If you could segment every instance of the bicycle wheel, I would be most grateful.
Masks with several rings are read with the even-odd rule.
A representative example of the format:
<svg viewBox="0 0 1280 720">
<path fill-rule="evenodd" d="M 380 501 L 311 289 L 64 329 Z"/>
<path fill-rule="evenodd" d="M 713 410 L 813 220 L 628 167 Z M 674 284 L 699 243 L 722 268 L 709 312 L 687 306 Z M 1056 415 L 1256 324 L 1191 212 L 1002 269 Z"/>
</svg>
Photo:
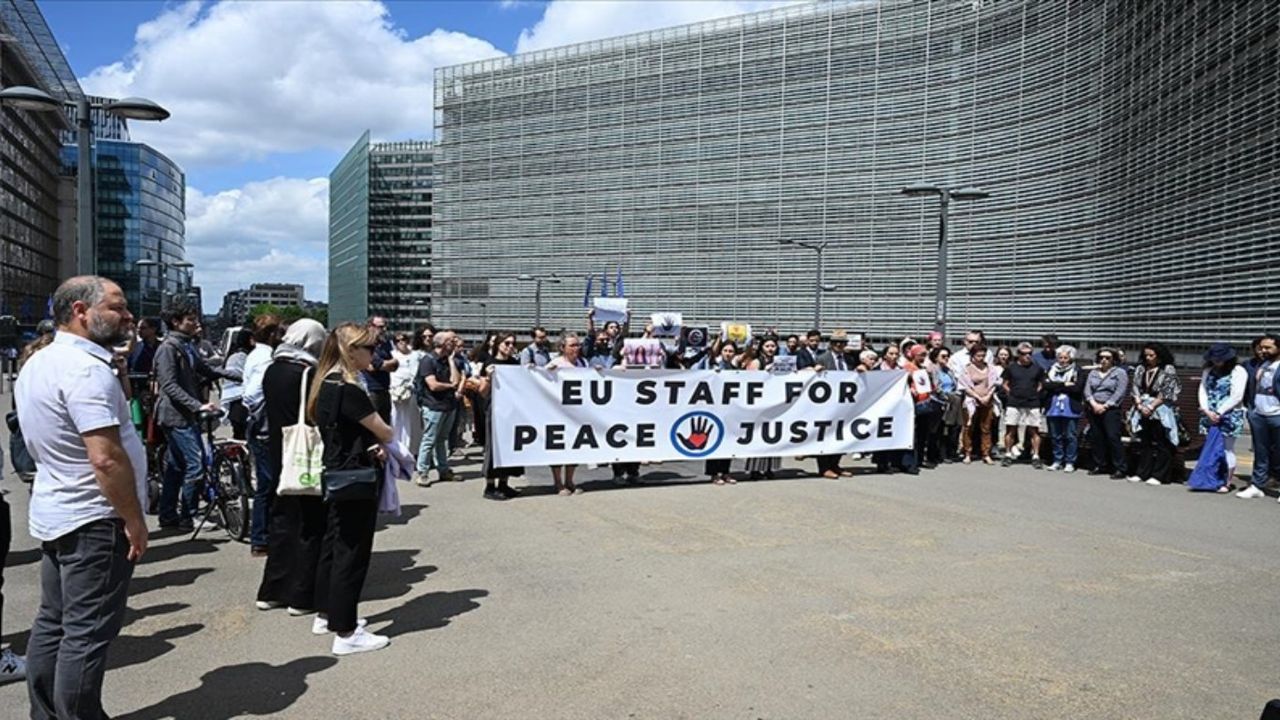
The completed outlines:
<svg viewBox="0 0 1280 720">
<path fill-rule="evenodd" d="M 166 460 L 165 447 L 150 449 L 148 461 L 147 484 L 146 513 L 154 515 L 159 513 L 159 504 L 163 483 Z"/>
<path fill-rule="evenodd" d="M 250 502 L 246 479 L 241 464 L 224 456 L 218 459 L 215 469 L 218 486 L 218 509 L 225 530 L 231 539 L 243 542 L 248 536 L 250 520 Z"/>
</svg>

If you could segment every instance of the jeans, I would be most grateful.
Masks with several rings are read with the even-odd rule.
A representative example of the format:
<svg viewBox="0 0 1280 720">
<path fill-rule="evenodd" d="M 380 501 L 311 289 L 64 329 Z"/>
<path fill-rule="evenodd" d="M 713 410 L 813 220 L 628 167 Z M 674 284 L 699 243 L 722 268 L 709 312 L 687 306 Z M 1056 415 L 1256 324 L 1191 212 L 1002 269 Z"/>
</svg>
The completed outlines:
<svg viewBox="0 0 1280 720">
<path fill-rule="evenodd" d="M 12 540 L 11 513 L 9 504 L 0 495 L 0 591 L 3 589 L 4 581 L 3 573 Z M 2 637 L 4 601 L 3 593 L 0 592 L 0 638 Z"/>
<path fill-rule="evenodd" d="M 1251 480 L 1254 485 L 1260 488 L 1267 483 L 1269 474 L 1280 474 L 1280 416 L 1263 416 L 1254 411 L 1250 411 L 1248 416 L 1252 437 L 1254 457 L 1254 462 Z"/>
<path fill-rule="evenodd" d="M 1078 456 L 1078 419 L 1070 417 L 1051 417 L 1047 419 L 1052 445 L 1052 459 L 1055 464 L 1075 464 Z"/>
<path fill-rule="evenodd" d="M 456 410 L 439 411 L 422 408 L 424 430 L 417 460 L 417 471 L 424 476 L 434 467 L 442 475 L 450 471 L 448 460 L 449 452 L 448 443 L 457 414 Z"/>
<path fill-rule="evenodd" d="M 193 425 L 181 428 L 164 428 L 167 447 L 167 454 L 159 506 L 159 519 L 162 524 L 168 525 L 190 517 L 194 511 L 196 487 L 203 474 L 203 440 L 199 428 Z M 181 497 L 181 506 L 179 509 L 179 493 Z"/>
<path fill-rule="evenodd" d="M 103 679 L 107 666 L 107 650 L 123 625 L 129 583 L 135 565 L 127 559 L 129 546 L 120 519 L 105 519 L 86 524 L 53 541 L 42 543 L 40 607 L 31 631 L 27 657 L 27 675 L 32 718 L 37 720 L 106 718 L 101 703 Z"/>
<path fill-rule="evenodd" d="M 256 548 L 265 548 L 269 545 L 268 531 L 270 514 L 278 483 L 278 479 L 270 461 L 268 444 L 266 440 L 251 437 L 247 443 L 254 461 L 254 470 L 253 497 L 251 513 L 250 546 Z"/>
</svg>

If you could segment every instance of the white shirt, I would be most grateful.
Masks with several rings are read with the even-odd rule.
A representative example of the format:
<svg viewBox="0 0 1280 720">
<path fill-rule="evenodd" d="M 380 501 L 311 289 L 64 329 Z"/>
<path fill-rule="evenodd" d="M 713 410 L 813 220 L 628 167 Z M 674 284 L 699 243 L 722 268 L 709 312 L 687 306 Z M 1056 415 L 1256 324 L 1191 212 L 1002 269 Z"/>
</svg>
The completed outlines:
<svg viewBox="0 0 1280 720">
<path fill-rule="evenodd" d="M 1256 413 L 1263 416 L 1280 416 L 1280 399 L 1271 391 L 1275 386 L 1275 373 L 1280 371 L 1280 360 L 1265 363 L 1254 372 L 1260 371 L 1260 380 L 1257 384 L 1257 391 L 1254 398 L 1254 408 Z"/>
<path fill-rule="evenodd" d="M 1201 410 L 1212 411 L 1221 415 L 1225 415 L 1241 405 L 1244 399 L 1245 391 L 1248 378 L 1248 371 L 1241 365 L 1235 365 L 1229 376 L 1229 385 L 1228 396 L 1215 408 L 1210 408 L 1205 382 L 1210 371 L 1206 370 L 1202 373 L 1201 383 L 1198 392 L 1199 406 Z"/>
<path fill-rule="evenodd" d="M 263 380 L 266 370 L 272 361 L 273 348 L 266 344 L 257 344 L 245 359 L 242 380 L 243 389 L 242 400 L 246 408 L 254 411 L 263 401 Z"/>
<path fill-rule="evenodd" d="M 144 446 L 133 424 L 120 382 L 112 367 L 111 351 L 70 333 L 58 332 L 51 344 L 31 357 L 19 376 L 14 390 L 25 442 L 37 468 L 29 510 L 29 525 L 32 536 L 43 541 L 52 541 L 91 522 L 119 516 L 101 492 L 81 434 L 100 429 L 118 426 L 124 448 L 133 467 L 137 497 L 146 498 L 146 456 Z"/>
<path fill-rule="evenodd" d="M 970 350 L 966 347 L 952 353 L 951 357 L 948 364 L 954 375 L 958 378 L 964 371 L 966 366 L 970 364 Z"/>
</svg>

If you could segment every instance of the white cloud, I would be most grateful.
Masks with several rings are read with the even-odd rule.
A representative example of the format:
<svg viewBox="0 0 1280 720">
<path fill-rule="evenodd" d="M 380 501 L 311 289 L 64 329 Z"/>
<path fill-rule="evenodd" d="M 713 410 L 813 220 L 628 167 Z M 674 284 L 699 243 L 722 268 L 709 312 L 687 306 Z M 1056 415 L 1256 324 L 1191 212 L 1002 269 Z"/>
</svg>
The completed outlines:
<svg viewBox="0 0 1280 720">
<path fill-rule="evenodd" d="M 442 28 L 413 39 L 394 26 L 384 4 L 370 0 L 335 2 L 221 2 L 211 5 L 195 0 L 165 9 L 158 17 L 137 27 L 134 47 L 125 60 L 94 69 L 81 83 L 91 93 L 115 97 L 142 95 L 163 104 L 174 114 L 166 123 L 131 123 L 133 138 L 149 143 L 188 167 L 260 159 L 267 155 L 320 148 L 345 149 L 367 127 L 380 137 L 430 137 L 433 133 L 432 76 L 436 67 L 503 55 L 489 42 Z"/>
<path fill-rule="evenodd" d="M 327 299 L 328 195 L 328 178 L 302 179 L 278 177 L 266 181 L 249 183 L 240 188 L 207 195 L 194 188 L 187 189 L 187 257 L 194 265 L 194 282 L 203 288 L 206 312 L 216 312 L 226 291 L 258 282 L 293 282 L 305 284 L 307 299 Z"/>
<path fill-rule="evenodd" d="M 531 28 L 521 31 L 516 52 L 524 52 L 629 34 L 753 12 L 793 3 L 798 0 L 703 0 L 697 3 L 686 0 L 602 0 L 594 2 L 583 2 L 572 0 L 553 0 L 547 7 L 542 19 Z"/>
</svg>

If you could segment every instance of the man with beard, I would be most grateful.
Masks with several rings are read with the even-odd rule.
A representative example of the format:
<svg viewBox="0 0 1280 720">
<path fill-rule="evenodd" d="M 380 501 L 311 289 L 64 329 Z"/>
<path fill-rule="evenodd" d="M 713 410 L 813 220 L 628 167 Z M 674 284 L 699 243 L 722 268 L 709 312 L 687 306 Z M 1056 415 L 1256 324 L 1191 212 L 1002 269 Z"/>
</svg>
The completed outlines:
<svg viewBox="0 0 1280 720">
<path fill-rule="evenodd" d="M 16 388 L 17 405 L 24 421 L 25 442 L 38 467 L 29 509 L 30 533 L 42 542 L 41 603 L 28 644 L 27 671 L 32 718 L 106 717 L 100 702 L 108 647 L 121 628 L 134 564 L 145 552 L 149 538 L 139 498 L 145 497 L 146 461 L 144 446 L 130 419 L 128 404 L 113 365 L 113 347 L 128 342 L 134 323 L 120 286 L 96 275 L 68 279 L 56 291 L 52 302 L 57 331 L 50 350 L 33 355 L 20 374 Z"/>
<path fill-rule="evenodd" d="M 199 315 L 194 308 L 184 303 L 174 305 L 165 315 L 168 333 L 156 352 L 154 366 L 158 395 L 155 410 L 156 423 L 164 432 L 167 445 L 167 459 L 159 504 L 160 527 L 187 530 L 192 528 L 196 486 L 202 474 L 203 455 L 201 431 L 198 422 L 198 413 L 215 411 L 218 405 L 201 401 L 200 380 L 212 382 L 225 377 L 235 378 L 235 373 L 210 367 L 196 349 L 195 336 L 199 323 Z"/>
</svg>

